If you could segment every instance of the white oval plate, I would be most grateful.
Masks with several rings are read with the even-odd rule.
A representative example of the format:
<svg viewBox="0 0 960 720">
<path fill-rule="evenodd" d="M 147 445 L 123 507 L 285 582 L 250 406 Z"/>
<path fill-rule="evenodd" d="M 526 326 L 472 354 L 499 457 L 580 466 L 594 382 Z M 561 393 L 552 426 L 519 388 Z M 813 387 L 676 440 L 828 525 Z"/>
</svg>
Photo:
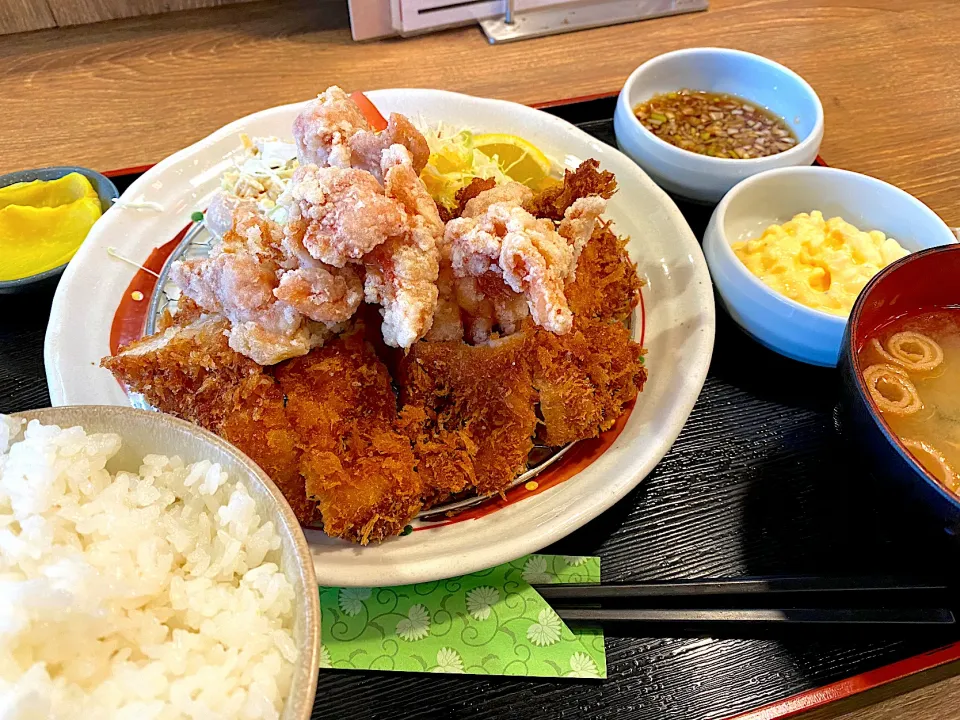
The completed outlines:
<svg viewBox="0 0 960 720">
<path fill-rule="evenodd" d="M 649 283 L 644 289 L 648 382 L 621 434 L 596 462 L 566 482 L 477 519 L 427 529 L 366 547 L 333 540 L 319 532 L 307 531 L 321 586 L 385 586 L 437 580 L 488 568 L 546 547 L 602 513 L 643 480 L 674 443 L 702 388 L 712 353 L 715 325 L 713 292 L 704 258 L 694 235 L 674 203 L 626 156 L 561 119 L 523 105 L 435 90 L 393 89 L 368 93 L 384 114 L 395 111 L 432 123 L 442 122 L 483 132 L 507 132 L 527 138 L 569 169 L 591 157 L 616 175 L 620 187 L 606 212 L 619 234 L 630 236 L 628 251 Z M 108 211 L 96 224 L 65 272 L 55 295 L 45 342 L 45 366 L 53 405 L 128 404 L 129 400 L 109 372 L 98 367 L 100 359 L 109 353 L 108 341 L 112 317 L 136 269 L 106 254 L 110 245 L 126 257 L 142 263 L 154 248 L 168 241 L 188 223 L 190 212 L 204 209 L 239 142 L 236 134 L 290 136 L 292 123 L 301 103 L 267 109 L 236 121 L 159 163 L 131 185 L 120 200 L 126 203 L 158 202 L 163 211 L 118 206 Z M 639 337 L 641 323 L 634 323 L 634 334 Z"/>
</svg>

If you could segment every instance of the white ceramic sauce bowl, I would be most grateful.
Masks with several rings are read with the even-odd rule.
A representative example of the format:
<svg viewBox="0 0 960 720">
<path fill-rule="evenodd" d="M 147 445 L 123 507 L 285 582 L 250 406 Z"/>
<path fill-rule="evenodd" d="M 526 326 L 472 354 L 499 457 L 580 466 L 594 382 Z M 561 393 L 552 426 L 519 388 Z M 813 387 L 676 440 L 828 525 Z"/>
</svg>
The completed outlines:
<svg viewBox="0 0 960 720">
<path fill-rule="evenodd" d="M 751 273 L 731 249 L 732 243 L 757 237 L 771 224 L 781 224 L 801 212 L 821 211 L 825 218 L 839 216 L 864 231 L 878 230 L 895 239 L 910 252 L 956 242 L 954 234 L 931 209 L 903 190 L 875 178 L 845 170 L 822 167 L 790 167 L 768 171 L 743 181 L 727 194 L 714 211 L 704 237 L 703 248 L 715 287 L 726 310 L 744 330 L 762 344 L 783 355 L 809 364 L 832 367 L 837 365 L 846 318 L 810 308 L 779 294 Z"/>
<path fill-rule="evenodd" d="M 644 63 L 630 75 L 619 96 L 614 116 L 614 125 L 618 147 L 639 165 L 664 189 L 679 197 L 705 203 L 716 203 L 739 181 L 761 172 L 779 167 L 812 165 L 817 156 L 824 130 L 823 108 L 818 97 L 809 84 L 793 71 L 766 58 L 742 51 L 722 48 L 692 48 L 663 54 Z M 654 96 L 682 89 L 700 90 L 732 94 L 766 109 L 785 120 L 799 141 L 793 148 L 771 156 L 752 159 L 715 158 L 681 149 L 657 137 L 636 118 L 633 108 Z"/>
</svg>

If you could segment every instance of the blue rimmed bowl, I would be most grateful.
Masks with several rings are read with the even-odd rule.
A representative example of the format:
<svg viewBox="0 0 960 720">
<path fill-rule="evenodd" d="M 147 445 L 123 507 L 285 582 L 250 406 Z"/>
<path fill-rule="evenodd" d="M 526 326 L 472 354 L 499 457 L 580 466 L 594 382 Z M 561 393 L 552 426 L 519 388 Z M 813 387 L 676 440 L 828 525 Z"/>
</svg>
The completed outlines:
<svg viewBox="0 0 960 720">
<path fill-rule="evenodd" d="M 708 204 L 716 203 L 737 183 L 760 172 L 781 167 L 811 165 L 817 156 L 824 132 L 824 115 L 821 102 L 812 87 L 793 71 L 771 60 L 755 54 L 728 48 L 702 47 L 672 51 L 653 58 L 639 66 L 628 78 L 619 96 L 614 116 L 614 126 L 618 147 L 641 167 L 659 185 L 672 194 L 690 201 Z M 797 138 L 797 144 L 788 150 L 766 157 L 747 159 L 734 159 L 711 157 L 677 147 L 656 136 L 637 119 L 633 109 L 654 96 L 684 88 L 730 94 L 744 99 L 781 117 Z"/>
<path fill-rule="evenodd" d="M 840 353 L 847 318 L 803 305 L 780 294 L 753 275 L 733 251 L 732 243 L 760 236 L 769 225 L 785 223 L 798 213 L 820 210 L 826 219 L 837 215 L 865 231 L 878 230 L 895 239 L 911 253 L 933 246 L 956 244 L 956 238 L 946 224 L 927 206 L 901 189 L 875 178 L 841 169 L 824 167 L 789 167 L 766 171 L 741 182 L 728 193 L 715 209 L 704 236 L 703 249 L 720 302 L 735 321 L 755 340 L 784 356 L 813 365 L 836 367 Z"/>
</svg>

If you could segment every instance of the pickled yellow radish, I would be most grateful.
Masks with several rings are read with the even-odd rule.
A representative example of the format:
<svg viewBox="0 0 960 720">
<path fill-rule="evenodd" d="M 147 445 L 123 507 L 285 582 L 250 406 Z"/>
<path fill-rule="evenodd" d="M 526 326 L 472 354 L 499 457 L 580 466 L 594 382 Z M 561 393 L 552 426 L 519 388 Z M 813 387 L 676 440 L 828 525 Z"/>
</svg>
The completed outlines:
<svg viewBox="0 0 960 720">
<path fill-rule="evenodd" d="M 48 181 L 39 180 L 14 184 L 0 189 L 0 281 L 21 279 L 55 268 L 69 261 L 83 242 L 92 226 L 101 215 L 101 205 L 96 191 L 86 177 L 78 173 L 71 173 L 59 179 Z"/>
</svg>

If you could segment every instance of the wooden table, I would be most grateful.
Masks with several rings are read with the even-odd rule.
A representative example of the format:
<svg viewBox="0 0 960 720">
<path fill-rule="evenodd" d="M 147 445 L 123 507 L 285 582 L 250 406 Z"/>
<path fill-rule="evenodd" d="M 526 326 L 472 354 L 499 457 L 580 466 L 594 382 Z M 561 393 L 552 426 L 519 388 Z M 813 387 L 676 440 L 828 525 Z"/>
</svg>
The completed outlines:
<svg viewBox="0 0 960 720">
<path fill-rule="evenodd" d="M 960 176 L 960 144 L 956 140 L 956 120 L 960 115 L 960 68 L 954 29 L 960 28 L 960 3 L 949 0 L 714 0 L 708 12 L 491 47 L 476 27 L 411 39 L 357 44 L 350 39 L 343 0 L 285 0 L 4 37 L 0 44 L 0 135 L 4 140 L 0 172 L 51 164 L 79 164 L 104 170 L 152 163 L 236 118 L 259 109 L 306 98 L 334 82 L 348 88 L 435 87 L 532 103 L 618 90 L 631 70 L 652 55 L 686 46 L 725 45 L 760 53 L 788 65 L 806 78 L 820 94 L 827 114 L 823 154 L 831 164 L 875 175 L 919 196 L 951 224 L 960 225 L 960 209 L 954 189 Z"/>
<path fill-rule="evenodd" d="M 357 44 L 350 39 L 343 0 L 285 0 L 4 37 L 0 42 L 0 137 L 4 138 L 0 172 L 52 164 L 77 164 L 105 170 L 151 164 L 238 117 L 263 108 L 307 98 L 333 82 L 348 88 L 435 87 L 532 103 L 617 91 L 632 68 L 653 55 L 685 46 L 724 45 L 756 52 L 784 63 L 804 76 L 819 93 L 826 111 L 826 134 L 821 152 L 830 164 L 878 176 L 918 196 L 952 225 L 959 225 L 960 146 L 955 130 L 960 111 L 960 75 L 955 38 L 960 26 L 960 2 L 925 0 L 713 0 L 709 13 L 674 17 L 500 46 L 490 46 L 476 27 L 413 39 Z M 958 717 L 960 678 L 949 678 L 891 698 L 842 716 L 862 720 Z M 835 716 L 847 707 L 818 712 L 818 717 Z"/>
</svg>

